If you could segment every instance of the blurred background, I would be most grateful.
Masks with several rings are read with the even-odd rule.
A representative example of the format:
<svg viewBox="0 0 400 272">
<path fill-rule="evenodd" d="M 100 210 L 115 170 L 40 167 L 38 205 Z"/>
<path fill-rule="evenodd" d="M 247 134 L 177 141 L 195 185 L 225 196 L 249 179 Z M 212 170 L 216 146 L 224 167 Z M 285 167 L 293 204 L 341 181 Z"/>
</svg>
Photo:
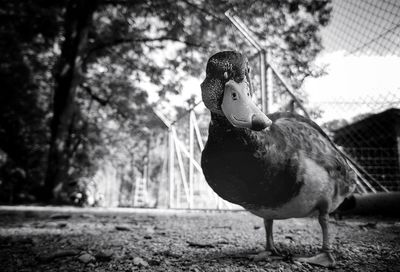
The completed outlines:
<svg viewBox="0 0 400 272">
<path fill-rule="evenodd" d="M 400 22 L 400 3 L 396 0 L 372 0 L 320 1 L 316 0 L 250 1 L 145 0 L 133 1 L 124 0 L 70 1 L 28 0 L 24 1 L 3 1 L 0 5 L 0 204 L 66 204 L 84 206 L 213 209 L 238 209 L 215 195 L 205 182 L 200 165 L 201 152 L 207 138 L 209 115 L 201 100 L 200 84 L 204 78 L 207 59 L 220 50 L 239 50 L 250 60 L 255 99 L 266 112 L 289 111 L 307 115 L 319 124 L 328 134 L 354 161 L 363 180 L 357 188 L 359 193 L 400 191 Z"/>
</svg>

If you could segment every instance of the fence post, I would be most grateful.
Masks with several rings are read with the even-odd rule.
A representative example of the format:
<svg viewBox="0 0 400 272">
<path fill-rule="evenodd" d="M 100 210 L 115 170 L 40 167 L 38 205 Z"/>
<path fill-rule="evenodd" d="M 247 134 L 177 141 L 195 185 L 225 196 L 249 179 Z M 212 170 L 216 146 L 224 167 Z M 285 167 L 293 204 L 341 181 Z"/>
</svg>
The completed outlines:
<svg viewBox="0 0 400 272">
<path fill-rule="evenodd" d="M 194 160 L 194 128 L 192 115 L 195 114 L 193 110 L 190 111 L 189 120 L 189 152 L 190 156 L 189 161 L 189 209 L 193 208 L 193 191 L 194 181 L 193 183 L 194 177 L 194 164 L 193 166 Z"/>
<path fill-rule="evenodd" d="M 184 192 L 186 197 L 186 201 L 189 203 L 190 202 L 189 189 L 188 183 L 186 178 L 185 169 L 182 157 L 180 144 L 174 127 L 172 127 L 172 134 L 174 138 L 175 147 L 175 151 L 178 161 L 179 170 L 183 187 L 184 187 Z M 177 203 L 179 204 L 181 199 L 180 184 L 177 184 L 176 189 L 177 187 Z"/>
<path fill-rule="evenodd" d="M 271 53 L 269 49 L 266 54 L 266 93 L 267 99 L 266 97 L 267 103 L 267 108 L 265 112 L 266 113 L 270 113 L 274 111 L 273 106 L 273 95 L 274 91 L 273 80 L 273 74 L 271 69 L 269 65 L 271 58 Z"/>
<path fill-rule="evenodd" d="M 266 61 L 266 51 L 263 49 L 259 51 L 260 59 L 260 77 L 261 91 L 262 111 L 267 114 L 270 109 L 269 110 L 268 103 L 269 103 L 266 85 L 266 69 L 265 65 Z"/>
<path fill-rule="evenodd" d="M 195 134 L 196 132 L 197 141 L 201 152 L 204 148 L 204 144 L 201 135 L 200 130 L 198 124 L 197 118 L 196 117 L 194 113 L 191 117 L 193 123 Z"/>
<path fill-rule="evenodd" d="M 174 179 L 174 141 L 172 133 L 172 127 L 170 127 L 169 130 L 168 134 L 169 144 L 169 189 L 169 208 L 173 208 L 174 206 L 174 192 L 175 188 Z"/>
</svg>

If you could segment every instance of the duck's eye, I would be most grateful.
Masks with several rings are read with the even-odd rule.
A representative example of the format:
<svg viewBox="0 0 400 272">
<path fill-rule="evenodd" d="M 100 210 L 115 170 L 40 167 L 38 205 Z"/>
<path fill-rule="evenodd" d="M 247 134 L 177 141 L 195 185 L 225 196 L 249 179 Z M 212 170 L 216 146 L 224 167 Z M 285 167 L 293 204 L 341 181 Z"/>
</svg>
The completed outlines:
<svg viewBox="0 0 400 272">
<path fill-rule="evenodd" d="M 232 98 L 233 100 L 237 100 L 237 95 L 234 91 L 232 94 Z"/>
<path fill-rule="evenodd" d="M 247 91 L 247 96 L 251 97 L 250 96 L 250 93 L 248 92 Z"/>
</svg>

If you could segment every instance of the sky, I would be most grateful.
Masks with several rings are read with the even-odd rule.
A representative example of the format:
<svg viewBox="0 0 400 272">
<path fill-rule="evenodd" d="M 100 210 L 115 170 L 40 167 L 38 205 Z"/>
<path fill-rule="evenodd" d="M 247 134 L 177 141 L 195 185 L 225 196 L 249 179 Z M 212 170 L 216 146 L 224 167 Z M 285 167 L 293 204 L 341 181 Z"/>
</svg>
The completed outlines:
<svg viewBox="0 0 400 272">
<path fill-rule="evenodd" d="M 358 56 L 346 56 L 344 51 L 338 51 L 321 55 L 316 61 L 321 64 L 325 63 L 328 64 L 326 71 L 327 75 L 320 78 L 311 78 L 305 82 L 304 87 L 310 97 L 310 101 L 324 101 L 339 100 L 343 98 L 354 100 L 360 97 L 373 96 L 390 93 L 395 91 L 400 92 L 400 78 L 399 74 L 400 68 L 400 57 L 391 55 L 391 56 L 364 55 Z"/>
<path fill-rule="evenodd" d="M 315 106 L 319 106 L 324 112 L 320 122 L 324 122 L 334 119 L 345 119 L 349 121 L 357 115 L 372 112 L 378 112 L 388 107 L 395 106 L 400 107 L 400 57 L 391 55 L 385 56 L 372 55 L 346 56 L 343 50 L 324 54 L 317 58 L 317 62 L 327 64 L 327 75 L 317 78 L 311 78 L 305 81 L 303 88 L 309 96 L 309 104 Z"/>
<path fill-rule="evenodd" d="M 394 0 L 384 0 L 380 1 L 370 0 L 359 1 L 355 0 L 339 1 L 341 0 L 333 0 L 332 20 L 329 25 L 321 31 L 322 41 L 324 49 L 317 58 L 316 65 L 322 66 L 327 65 L 326 69 L 327 75 L 319 78 L 311 78 L 305 81 L 303 88 L 309 96 L 310 104 L 320 106 L 324 112 L 323 116 L 320 121 L 342 118 L 349 120 L 358 114 L 381 111 L 390 107 L 400 107 L 400 1 Z"/>
</svg>

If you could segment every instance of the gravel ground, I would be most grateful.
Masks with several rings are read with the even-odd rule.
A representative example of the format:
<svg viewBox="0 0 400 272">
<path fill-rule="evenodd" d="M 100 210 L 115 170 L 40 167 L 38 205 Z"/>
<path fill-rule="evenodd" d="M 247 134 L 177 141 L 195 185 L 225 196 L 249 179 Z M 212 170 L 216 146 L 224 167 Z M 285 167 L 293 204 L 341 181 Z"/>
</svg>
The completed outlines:
<svg viewBox="0 0 400 272">
<path fill-rule="evenodd" d="M 270 259 L 255 261 L 249 257 L 263 250 L 265 240 L 262 220 L 246 212 L 209 212 L 201 211 L 181 212 L 140 211 L 127 213 L 95 213 L 86 211 L 70 213 L 61 211 L 5 211 L 0 209 L 0 271 L 70 271 L 190 271 L 194 272 L 207 271 L 329 271 L 329 269 L 293 262 L 292 255 L 309 255 L 317 252 L 321 241 L 320 228 L 315 218 L 275 221 L 274 237 L 277 247 L 283 252 L 284 258 L 280 260 Z M 400 221 L 396 219 L 370 218 L 353 218 L 331 219 L 331 228 L 333 249 L 337 262 L 336 271 L 400 271 Z"/>
</svg>

